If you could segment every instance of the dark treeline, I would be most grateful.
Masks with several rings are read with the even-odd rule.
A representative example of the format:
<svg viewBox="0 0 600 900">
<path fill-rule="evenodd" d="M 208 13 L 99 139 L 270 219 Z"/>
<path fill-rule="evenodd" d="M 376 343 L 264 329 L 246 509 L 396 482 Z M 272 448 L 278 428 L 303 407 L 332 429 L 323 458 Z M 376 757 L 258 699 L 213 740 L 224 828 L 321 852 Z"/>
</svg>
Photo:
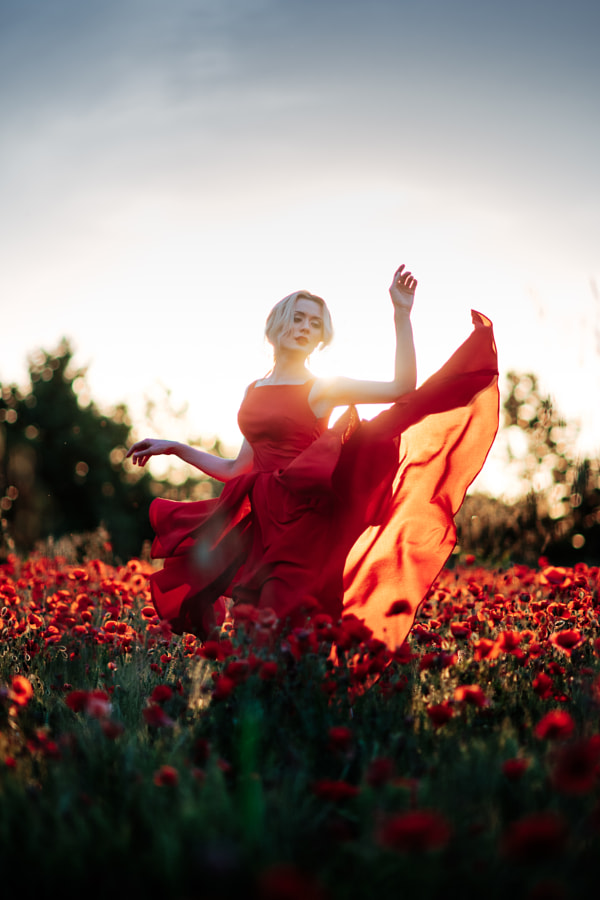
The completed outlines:
<svg viewBox="0 0 600 900">
<path fill-rule="evenodd" d="M 23 389 L 13 385 L 0 385 L 0 508 L 2 531 L 1 554 L 13 549 L 20 553 L 28 553 L 41 542 L 66 536 L 82 557 L 89 553 L 124 560 L 140 554 L 145 541 L 152 538 L 147 512 L 152 499 L 159 494 L 176 498 L 212 495 L 214 486 L 205 479 L 195 479 L 178 486 L 156 480 L 146 471 L 122 464 L 131 441 L 131 424 L 124 404 L 105 414 L 89 399 L 84 371 L 71 366 L 72 350 L 65 340 L 55 352 L 38 351 L 29 361 L 29 385 Z"/>
<path fill-rule="evenodd" d="M 156 480 L 146 471 L 123 465 L 126 449 L 133 440 L 126 406 L 120 405 L 106 414 L 88 396 L 84 370 L 73 369 L 70 345 L 65 340 L 55 352 L 38 351 L 30 360 L 28 387 L 0 384 L 0 556 L 12 550 L 25 554 L 48 540 L 59 540 L 66 536 L 81 559 L 92 554 L 123 560 L 140 555 L 145 542 L 151 539 L 147 508 L 157 494 L 177 499 L 197 499 L 218 494 L 220 485 L 202 476 L 191 475 L 183 484 Z M 542 395 L 535 375 L 509 373 L 503 401 L 503 436 L 517 432 L 523 448 L 517 454 L 508 440 L 506 465 L 516 473 L 524 489 L 521 497 L 510 503 L 478 493 L 470 494 L 457 518 L 460 551 L 490 561 L 535 563 L 542 554 L 555 564 L 572 564 L 579 560 L 591 563 L 600 561 L 600 468 L 597 460 L 577 459 L 573 452 L 576 433 L 573 426 L 563 421 L 549 398 Z M 221 452 L 218 442 L 212 451 Z"/>
<path fill-rule="evenodd" d="M 600 464 L 598 459 L 578 457 L 574 451 L 578 428 L 563 419 L 550 398 L 541 392 L 535 374 L 509 372 L 503 396 L 501 430 L 503 439 L 517 433 L 521 447 L 519 453 L 511 449 L 511 441 L 507 441 L 506 464 L 520 480 L 522 495 L 511 503 L 477 493 L 468 496 L 457 518 L 460 549 L 485 559 L 505 563 L 512 562 L 535 564 L 542 555 L 554 564 L 572 565 L 579 561 L 596 565 L 600 563 Z"/>
</svg>

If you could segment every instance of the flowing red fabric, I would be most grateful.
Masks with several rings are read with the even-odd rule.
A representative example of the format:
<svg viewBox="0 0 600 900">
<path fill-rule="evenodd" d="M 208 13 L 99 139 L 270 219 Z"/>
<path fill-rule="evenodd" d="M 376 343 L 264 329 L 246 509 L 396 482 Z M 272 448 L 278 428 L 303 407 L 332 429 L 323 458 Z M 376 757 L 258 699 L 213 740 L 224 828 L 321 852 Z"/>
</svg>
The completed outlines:
<svg viewBox="0 0 600 900">
<path fill-rule="evenodd" d="M 152 599 L 160 616 L 170 621 L 175 631 L 191 631 L 203 637 L 225 597 L 275 611 L 280 618 L 298 622 L 315 610 L 327 612 L 336 620 L 346 613 L 354 613 L 391 649 L 401 644 L 409 632 L 419 605 L 457 541 L 454 519 L 468 488 L 485 461 L 498 427 L 497 355 L 490 320 L 473 311 L 473 332 L 442 368 L 418 388 L 369 421 L 360 422 L 352 408 L 331 428 L 315 417 L 307 403 L 312 381 L 299 385 L 250 385 L 239 411 L 239 425 L 254 451 L 253 470 L 227 483 L 219 499 L 191 503 L 156 499 L 149 512 L 156 535 L 151 555 L 165 558 L 165 566 L 151 577 Z"/>
</svg>

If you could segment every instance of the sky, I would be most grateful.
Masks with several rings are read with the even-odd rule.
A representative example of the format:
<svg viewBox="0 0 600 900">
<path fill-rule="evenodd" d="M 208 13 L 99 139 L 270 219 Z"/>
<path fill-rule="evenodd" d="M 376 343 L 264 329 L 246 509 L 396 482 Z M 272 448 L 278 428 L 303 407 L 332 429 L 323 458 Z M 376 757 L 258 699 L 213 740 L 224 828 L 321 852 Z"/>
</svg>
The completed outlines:
<svg viewBox="0 0 600 900">
<path fill-rule="evenodd" d="M 503 0 L 184 0 L 97 0 L 0 0 L 0 299 L 3 327 L 0 382 L 26 383 L 27 357 L 39 347 L 52 350 L 67 336 L 95 401 L 105 408 L 126 402 L 137 434 L 210 442 L 217 435 L 235 451 L 241 440 L 235 416 L 246 384 L 268 372 L 272 359 L 262 334 L 267 311 L 282 297 L 303 287 L 327 299 L 337 333 L 333 345 L 312 362 L 315 373 L 389 379 L 393 372 L 393 321 L 388 289 L 395 268 L 404 261 L 419 280 L 413 319 L 420 381 L 436 370 L 470 332 L 470 308 L 483 311 L 494 321 L 502 380 L 509 369 L 535 372 L 565 418 L 581 421 L 577 452 L 600 451 L 600 180 L 600 7 L 595 0 Z M 490 491 L 504 491 L 500 443 L 486 469 Z M 145 414 L 148 399 L 156 402 L 153 422 Z"/>
</svg>

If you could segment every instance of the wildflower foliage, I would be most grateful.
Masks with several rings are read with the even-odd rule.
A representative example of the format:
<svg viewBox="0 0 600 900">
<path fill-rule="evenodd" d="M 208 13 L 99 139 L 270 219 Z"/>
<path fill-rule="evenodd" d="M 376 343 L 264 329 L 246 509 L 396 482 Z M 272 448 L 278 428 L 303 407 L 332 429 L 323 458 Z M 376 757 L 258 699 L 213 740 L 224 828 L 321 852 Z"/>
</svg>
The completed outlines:
<svg viewBox="0 0 600 900">
<path fill-rule="evenodd" d="M 550 884 L 556 896 L 587 896 L 600 850 L 600 690 L 599 569 L 586 566 L 491 569 L 464 563 L 442 573 L 423 604 L 408 643 L 392 652 L 351 615 L 337 623 L 318 613 L 304 627 L 286 630 L 270 611 L 244 607 L 204 646 L 192 635 L 176 636 L 155 616 L 148 592 L 149 565 L 136 560 L 117 568 L 95 559 L 74 567 L 61 558 L 8 558 L 0 568 L 0 860 L 6 889 L 44 890 L 59 871 L 62 896 L 96 891 L 106 894 L 116 886 L 164 896 L 200 896 L 198 885 L 212 885 L 213 896 L 357 898 L 398 887 L 409 897 L 468 896 L 485 886 L 488 897 L 537 896 Z"/>
</svg>

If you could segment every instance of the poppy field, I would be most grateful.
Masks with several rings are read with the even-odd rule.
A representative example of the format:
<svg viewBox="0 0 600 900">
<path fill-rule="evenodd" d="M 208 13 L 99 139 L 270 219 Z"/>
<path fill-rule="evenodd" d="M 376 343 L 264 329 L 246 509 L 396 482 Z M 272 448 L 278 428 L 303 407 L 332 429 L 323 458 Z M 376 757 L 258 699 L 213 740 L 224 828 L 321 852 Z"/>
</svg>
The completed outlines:
<svg viewBox="0 0 600 900">
<path fill-rule="evenodd" d="M 311 900 L 376 896 L 379 891 L 420 898 L 485 896 L 554 900 L 595 896 L 600 842 L 600 569 L 585 565 L 491 568 L 469 557 L 442 572 L 421 608 L 409 640 L 393 654 L 352 615 L 337 622 L 316 614 L 306 627 L 283 633 L 273 614 L 242 606 L 216 639 L 201 643 L 191 635 L 174 636 L 149 605 L 149 564 L 135 559 L 120 567 L 93 560 L 75 566 L 63 558 L 10 556 L 0 567 L 0 859 L 5 890 L 58 890 L 62 896 L 139 893 L 145 896 Z"/>
</svg>

